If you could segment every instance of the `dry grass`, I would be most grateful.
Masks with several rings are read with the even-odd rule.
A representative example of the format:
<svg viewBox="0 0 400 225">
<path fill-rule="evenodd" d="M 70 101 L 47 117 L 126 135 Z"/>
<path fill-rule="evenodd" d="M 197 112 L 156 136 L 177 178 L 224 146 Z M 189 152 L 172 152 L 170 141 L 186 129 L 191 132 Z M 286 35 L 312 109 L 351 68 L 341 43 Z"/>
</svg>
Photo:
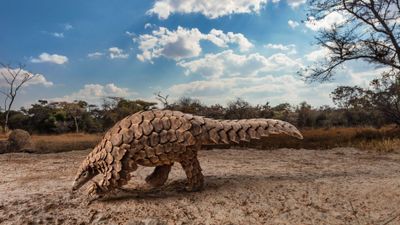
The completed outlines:
<svg viewBox="0 0 400 225">
<path fill-rule="evenodd" d="M 309 149 L 328 149 L 336 147 L 356 147 L 362 149 L 383 152 L 400 151 L 400 130 L 390 126 L 379 129 L 368 127 L 342 128 L 344 127 L 325 129 L 307 129 L 301 130 L 304 136 L 304 140 L 298 140 L 294 138 L 289 138 L 284 135 L 276 135 L 249 143 L 241 143 L 240 146 L 246 148 L 266 149 L 289 148 L 293 148 L 298 149 L 302 148 Z M 81 133 L 79 134 L 45 135 L 33 135 L 33 141 L 36 147 L 37 153 L 61 152 L 75 150 L 82 150 L 94 147 L 101 139 L 104 134 L 85 134 Z M 228 146 L 216 146 L 219 148 L 225 148 Z M 0 139 L 5 139 L 5 137 L 0 136 Z"/>
<path fill-rule="evenodd" d="M 250 147 L 260 149 L 293 148 L 298 149 L 302 148 L 309 149 L 328 149 L 338 147 L 357 147 L 362 149 L 386 152 L 390 149 L 397 150 L 399 147 L 400 130 L 390 126 L 379 129 L 368 127 L 359 127 L 347 128 L 341 127 L 326 129 L 306 129 L 302 131 L 304 138 L 303 140 L 299 140 L 291 138 L 288 138 L 284 135 L 280 135 L 272 136 L 266 139 L 260 140 L 250 143 L 244 143 L 240 145 L 243 147 Z"/>
<path fill-rule="evenodd" d="M 89 148 L 93 148 L 102 138 L 102 134 L 86 134 L 80 133 L 76 134 L 74 133 L 72 134 L 50 135 L 33 135 L 32 139 L 35 145 L 37 152 L 40 153 L 61 152 L 75 150 L 84 150 Z"/>
<path fill-rule="evenodd" d="M 400 152 L 400 138 L 389 138 L 387 139 L 379 140 L 361 141 L 355 146 L 361 149 L 371 150 L 384 153 L 387 152 L 393 152 L 395 151 Z"/>
</svg>

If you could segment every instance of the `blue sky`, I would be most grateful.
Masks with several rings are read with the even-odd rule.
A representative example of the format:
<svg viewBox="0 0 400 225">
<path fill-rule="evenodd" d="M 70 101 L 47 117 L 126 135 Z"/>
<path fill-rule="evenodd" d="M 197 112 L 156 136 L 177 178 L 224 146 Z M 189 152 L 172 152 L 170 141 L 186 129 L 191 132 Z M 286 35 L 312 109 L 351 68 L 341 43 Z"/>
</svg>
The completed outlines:
<svg viewBox="0 0 400 225">
<path fill-rule="evenodd" d="M 354 63 L 346 65 L 339 73 L 336 81 L 324 84 L 306 84 L 295 74 L 298 70 L 319 60 L 329 57 L 325 49 L 313 45 L 313 37 L 319 29 L 328 29 L 334 22 L 341 23 L 342 15 L 334 14 L 321 21 L 310 23 L 301 23 L 306 19 L 305 10 L 305 0 L 245 0 L 241 1 L 173 0 L 141 1 L 132 0 L 62 1 L 45 0 L 39 1 L 5 0 L 0 10 L 0 26 L 2 30 L 0 37 L 0 61 L 7 63 L 25 63 L 28 70 L 41 76 L 26 87 L 17 100 L 16 107 L 28 105 L 40 99 L 72 101 L 79 98 L 99 105 L 105 96 L 118 96 L 134 99 L 138 98 L 155 101 L 153 93 L 159 91 L 170 96 L 171 100 L 184 96 L 198 98 L 207 104 L 224 103 L 237 97 L 243 98 L 255 104 L 262 104 L 268 101 L 274 104 L 285 102 L 296 104 L 304 100 L 317 106 L 332 104 L 328 94 L 339 84 L 349 84 L 366 85 L 376 72 Z"/>
</svg>

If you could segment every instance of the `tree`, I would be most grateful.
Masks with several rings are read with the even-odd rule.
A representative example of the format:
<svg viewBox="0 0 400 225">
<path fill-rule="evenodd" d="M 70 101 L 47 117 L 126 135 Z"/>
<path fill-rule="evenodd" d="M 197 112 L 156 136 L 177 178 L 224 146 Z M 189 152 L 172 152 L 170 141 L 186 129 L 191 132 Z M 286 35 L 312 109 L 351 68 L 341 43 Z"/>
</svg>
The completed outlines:
<svg viewBox="0 0 400 225">
<path fill-rule="evenodd" d="M 309 0 L 309 22 L 322 19 L 332 13 L 341 14 L 344 18 L 343 23 L 335 24 L 331 27 L 326 29 L 320 30 L 316 38 L 317 44 L 325 48 L 329 51 L 329 56 L 324 60 L 300 72 L 303 76 L 312 81 L 326 81 L 331 79 L 335 70 L 345 62 L 356 60 L 361 60 L 396 71 L 400 71 L 400 29 L 399 25 L 400 15 L 400 5 L 399 0 Z"/>
<path fill-rule="evenodd" d="M 170 105 L 167 106 L 168 109 L 176 110 L 181 111 L 185 113 L 198 114 L 202 114 L 204 110 L 204 107 L 200 101 L 200 100 L 188 97 L 180 97 L 179 100 Z"/>
<path fill-rule="evenodd" d="M 274 112 L 271 107 L 269 102 L 264 103 L 266 104 L 259 106 L 261 105 L 256 106 L 258 107 L 260 111 L 260 115 L 258 115 L 262 118 L 272 118 L 274 116 Z"/>
<path fill-rule="evenodd" d="M 127 116 L 140 111 L 145 110 L 154 109 L 157 103 L 140 100 L 128 100 L 123 98 L 117 97 L 108 97 L 106 100 L 105 98 L 102 106 L 103 110 L 102 111 L 101 119 L 103 123 L 103 127 L 106 128 L 110 127 L 118 121 Z"/>
<path fill-rule="evenodd" d="M 225 114 L 226 119 L 242 119 L 255 118 L 259 117 L 258 109 L 254 107 L 248 102 L 240 98 L 238 98 L 233 101 L 228 102 L 227 108 L 226 111 L 226 116 Z"/>
<path fill-rule="evenodd" d="M 5 111 L 5 120 L 3 126 L 3 131 L 6 132 L 8 131 L 8 127 L 10 112 L 16 97 L 18 93 L 25 84 L 36 77 L 38 74 L 33 74 L 24 70 L 25 66 L 21 64 L 15 68 L 8 64 L 0 63 L 1 68 L 0 69 L 0 73 L 6 83 L 6 87 L 2 90 L 0 92 L 4 97 L 4 106 L 3 110 Z"/>
<path fill-rule="evenodd" d="M 226 110 L 222 105 L 218 104 L 214 104 L 210 106 L 205 106 L 203 110 L 203 115 L 206 117 L 217 119 L 223 119 L 225 117 L 226 111 Z"/>
<path fill-rule="evenodd" d="M 170 106 L 168 100 L 169 95 L 164 96 L 161 94 L 161 90 L 160 92 L 154 93 L 156 99 L 162 103 L 164 109 L 166 109 Z"/>
<path fill-rule="evenodd" d="M 60 102 L 59 104 L 69 116 L 71 116 L 74 122 L 75 130 L 76 133 L 79 133 L 79 126 L 78 119 L 80 119 L 86 110 L 86 108 L 88 104 L 84 101 L 76 101 L 71 103 L 67 102 Z"/>
<path fill-rule="evenodd" d="M 356 87 L 342 86 L 337 88 L 332 92 L 332 96 L 334 103 L 341 107 L 352 108 L 362 108 L 371 111 L 377 110 L 382 113 L 387 120 L 400 126 L 400 77 L 398 74 L 384 73 L 380 79 L 374 79 L 371 83 L 369 89 L 366 89 L 355 86 Z"/>
<path fill-rule="evenodd" d="M 312 116 L 313 111 L 311 105 L 307 104 L 307 102 L 301 102 L 296 111 L 297 111 L 298 114 L 297 119 L 297 126 L 302 127 L 311 127 L 314 125 L 313 122 L 313 114 Z"/>
<path fill-rule="evenodd" d="M 48 104 L 48 102 L 44 100 L 39 100 L 38 103 L 32 104 L 30 108 L 26 110 L 26 114 L 29 116 L 30 120 L 29 122 L 24 129 L 31 128 L 27 130 L 29 130 L 41 133 L 53 133 L 58 131 L 57 126 L 57 118 L 55 114 L 56 114 L 57 109 L 54 104 Z"/>
<path fill-rule="evenodd" d="M 272 108 L 272 109 L 274 113 L 274 118 L 290 122 L 294 123 L 297 122 L 297 119 L 292 118 L 294 117 L 292 107 L 289 103 L 281 103 Z"/>
</svg>

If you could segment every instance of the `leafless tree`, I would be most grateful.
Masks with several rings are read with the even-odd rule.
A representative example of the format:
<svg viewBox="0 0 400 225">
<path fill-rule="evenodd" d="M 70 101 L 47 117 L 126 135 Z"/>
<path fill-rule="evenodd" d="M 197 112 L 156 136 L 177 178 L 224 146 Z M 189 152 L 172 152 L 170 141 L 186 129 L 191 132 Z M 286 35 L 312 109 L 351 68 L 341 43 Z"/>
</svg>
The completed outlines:
<svg viewBox="0 0 400 225">
<path fill-rule="evenodd" d="M 356 60 L 363 60 L 376 65 L 390 68 L 396 71 L 400 70 L 400 0 L 310 0 L 309 5 L 308 18 L 312 18 L 312 20 L 319 20 L 334 12 L 343 15 L 345 19 L 344 23 L 336 24 L 330 28 L 320 30 L 316 36 L 317 44 L 329 50 L 329 56 L 324 60 L 299 72 L 310 81 L 326 81 L 332 78 L 335 70 L 345 62 Z"/>
<path fill-rule="evenodd" d="M 162 103 L 163 104 L 163 108 L 168 108 L 170 105 L 168 101 L 168 99 L 169 95 L 164 96 L 160 93 L 162 92 L 160 91 L 156 93 L 154 93 L 156 99 Z"/>
<path fill-rule="evenodd" d="M 0 69 L 0 73 L 2 77 L 5 82 L 5 86 L 0 91 L 0 92 L 4 97 L 4 107 L 3 109 L 5 113 L 5 121 L 3 127 L 3 131 L 6 132 L 8 131 L 8 123 L 11 109 L 18 93 L 25 84 L 37 76 L 37 74 L 33 74 L 24 70 L 25 66 L 21 64 L 17 67 L 13 67 L 9 64 L 0 63 L 1 68 Z"/>
</svg>

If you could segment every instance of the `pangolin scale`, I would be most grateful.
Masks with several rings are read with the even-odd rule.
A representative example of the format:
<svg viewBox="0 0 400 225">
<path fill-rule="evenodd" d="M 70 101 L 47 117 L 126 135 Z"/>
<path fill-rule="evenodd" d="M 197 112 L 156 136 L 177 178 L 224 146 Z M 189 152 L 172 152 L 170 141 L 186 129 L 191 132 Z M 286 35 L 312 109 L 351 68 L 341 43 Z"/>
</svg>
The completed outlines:
<svg viewBox="0 0 400 225">
<path fill-rule="evenodd" d="M 93 182 L 88 189 L 88 195 L 100 196 L 127 183 L 130 178 L 130 173 L 137 169 L 138 165 L 155 167 L 154 172 L 147 177 L 146 181 L 153 186 L 160 186 L 164 184 L 174 162 L 179 162 L 184 170 L 188 180 L 186 188 L 189 191 L 196 191 L 202 189 L 204 181 L 197 155 L 197 151 L 206 145 L 221 144 L 232 145 L 243 141 L 247 142 L 274 134 L 283 133 L 301 139 L 303 138 L 300 132 L 291 124 L 280 120 L 270 119 L 217 120 L 197 116 L 176 111 L 164 110 L 152 110 L 135 113 L 116 123 L 105 135 L 98 145 L 94 148 L 82 163 L 73 184 L 73 191 L 78 189 L 98 174 L 102 174 L 102 179 L 98 182 Z"/>
</svg>

